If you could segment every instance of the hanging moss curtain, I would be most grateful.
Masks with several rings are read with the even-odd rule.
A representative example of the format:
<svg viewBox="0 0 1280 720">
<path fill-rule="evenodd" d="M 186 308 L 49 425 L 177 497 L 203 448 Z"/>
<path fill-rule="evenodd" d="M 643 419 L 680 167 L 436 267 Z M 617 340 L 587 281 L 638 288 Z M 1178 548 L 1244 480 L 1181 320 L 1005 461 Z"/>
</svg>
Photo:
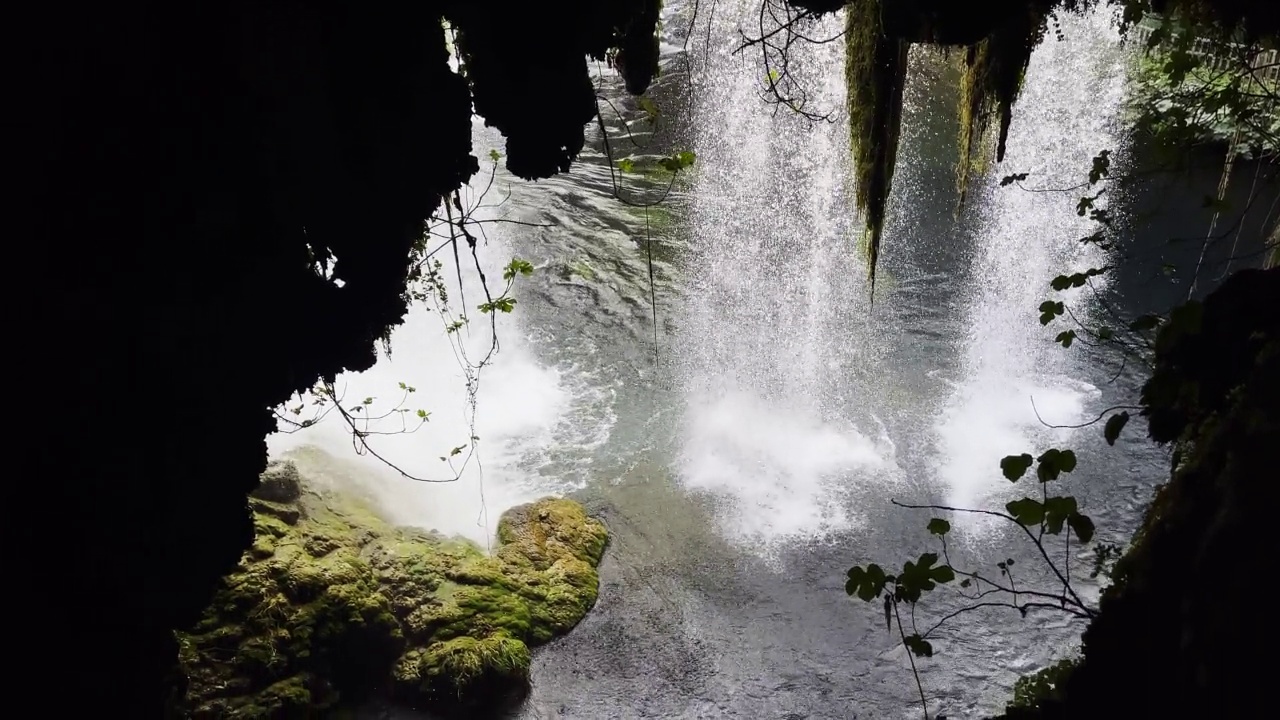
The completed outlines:
<svg viewBox="0 0 1280 720">
<path fill-rule="evenodd" d="M 957 168 L 961 205 L 965 201 L 970 171 L 974 164 L 975 152 L 982 143 L 994 119 L 998 118 L 999 128 L 996 149 L 997 162 L 1003 162 L 1013 108 L 1033 51 L 1042 39 L 1051 7 L 1048 3 L 1023 7 L 985 39 L 969 47 L 966 56 L 966 66 L 961 85 L 960 114 L 960 158 Z"/>
<path fill-rule="evenodd" d="M 1046 17 L 1055 0 L 999 0 L 980 6 L 924 0 L 894 3 L 887 0 L 854 0 L 847 5 L 845 22 L 847 99 L 856 185 L 856 205 L 865 222 L 864 238 L 872 293 L 901 126 L 903 94 L 906 82 L 908 50 L 912 41 L 945 44 L 976 42 L 968 48 L 961 106 L 961 159 L 959 173 L 962 201 L 972 159 L 993 119 L 999 118 L 998 160 L 1003 158 L 1011 111 L 1032 51 L 1043 35 Z"/>
<path fill-rule="evenodd" d="M 887 35 L 882 23 L 881 0 L 855 0 L 846 9 L 846 76 L 851 139 L 857 188 L 855 202 L 865 221 L 865 238 L 871 287 L 873 291 L 886 203 L 891 185 L 900 131 L 903 91 L 906 79 L 908 42 Z"/>
</svg>

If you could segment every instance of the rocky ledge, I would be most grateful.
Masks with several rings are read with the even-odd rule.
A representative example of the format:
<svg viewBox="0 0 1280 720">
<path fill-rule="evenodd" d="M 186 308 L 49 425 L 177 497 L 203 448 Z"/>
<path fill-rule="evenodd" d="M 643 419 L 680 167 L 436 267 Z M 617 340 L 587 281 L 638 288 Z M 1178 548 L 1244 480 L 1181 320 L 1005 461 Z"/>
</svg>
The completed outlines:
<svg viewBox="0 0 1280 720">
<path fill-rule="evenodd" d="M 595 604 L 598 587 L 597 569 L 608 538 L 605 528 L 572 500 L 548 498 L 507 511 L 498 523 L 497 546 L 491 555 L 469 542 L 387 523 L 372 506 L 353 497 L 310 488 L 289 462 L 271 466 L 251 501 L 257 538 L 235 571 L 226 577 L 198 625 L 179 636 L 181 666 L 188 679 L 182 713 L 194 718 L 307 717 L 382 696 L 406 705 L 474 714 L 516 701 L 527 691 L 531 648 L 570 630 Z"/>
</svg>

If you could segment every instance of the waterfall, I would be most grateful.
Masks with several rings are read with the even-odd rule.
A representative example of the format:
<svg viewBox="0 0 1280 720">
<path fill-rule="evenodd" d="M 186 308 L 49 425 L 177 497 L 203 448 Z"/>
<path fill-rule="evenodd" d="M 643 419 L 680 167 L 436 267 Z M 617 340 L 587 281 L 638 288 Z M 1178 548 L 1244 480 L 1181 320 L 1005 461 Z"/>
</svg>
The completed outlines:
<svg viewBox="0 0 1280 720">
<path fill-rule="evenodd" d="M 886 439 L 866 430 L 875 420 L 864 416 L 861 430 L 848 410 L 859 402 L 851 380 L 868 360 L 858 333 L 866 314 L 865 267 L 854 241 L 861 230 L 852 212 L 842 42 L 797 43 L 785 69 L 804 88 L 809 112 L 832 115 L 837 122 L 812 121 L 760 98 L 769 79 L 756 46 L 742 50 L 739 29 L 759 36 L 759 2 L 741 2 L 736 9 L 721 2 L 709 19 L 713 26 L 696 31 L 717 45 L 690 49 L 696 66 L 693 121 L 697 166 L 690 213 L 691 237 L 679 331 L 673 345 L 686 406 L 677 474 L 686 488 L 712 497 L 728 535 L 760 546 L 776 540 L 819 537 L 853 523 L 845 496 L 854 475 L 888 472 L 894 462 Z M 833 17 L 806 32 L 813 38 L 835 37 L 841 30 L 841 20 Z"/>
<path fill-rule="evenodd" d="M 849 494 L 855 487 L 898 479 L 893 446 L 877 428 L 877 414 L 890 411 L 882 389 L 896 383 L 894 367 L 876 364 L 895 330 L 867 312 L 865 269 L 855 242 L 861 227 L 852 209 L 842 43 L 794 45 L 787 69 L 806 90 L 807 110 L 834 113 L 835 122 L 809 122 L 790 110 L 761 100 L 768 79 L 757 46 L 742 50 L 738 28 L 759 36 L 758 4 L 745 2 L 737 15 L 719 6 L 708 38 L 721 44 L 696 49 L 695 134 L 698 167 L 690 218 L 692 233 L 683 316 L 676 345 L 686 404 L 684 438 L 678 472 L 686 487 L 712 496 L 730 535 L 755 542 L 821 536 L 853 524 Z M 1099 150 L 1122 153 L 1119 117 L 1123 85 L 1123 57 L 1110 16 L 1098 11 L 1088 16 L 1063 15 L 1033 57 L 1014 116 L 1006 161 L 974 179 L 963 229 L 974 249 L 970 276 L 955 267 L 940 281 L 963 287 L 959 369 L 932 429 L 935 469 L 952 504 L 978 505 L 1009 484 L 1000 477 L 998 462 L 1003 455 L 1040 450 L 1065 436 L 1042 425 L 1077 423 L 1098 393 L 1054 337 L 1064 326 L 1041 327 L 1036 310 L 1054 277 L 1103 263 L 1077 240 L 1095 231 L 1092 222 L 1075 214 L 1079 192 L 1032 192 L 1080 184 Z M 900 220 L 909 209 L 896 207 L 885 243 L 943 242 Z M 805 33 L 812 38 L 835 36 L 841 22 L 835 17 Z M 1001 176 L 1027 172 L 1026 189 L 1000 186 Z"/>
<path fill-rule="evenodd" d="M 1124 55 L 1109 13 L 1098 11 L 1082 17 L 1065 13 L 1059 20 L 1060 39 L 1052 28 L 1033 56 L 1015 109 L 1004 163 L 992 166 L 971 193 L 972 219 L 966 225 L 975 236 L 977 250 L 965 315 L 967 330 L 961 376 L 937 426 L 938 471 L 947 488 L 950 504 L 967 507 L 982 506 L 1013 486 L 1000 475 L 998 463 L 1006 455 L 1038 451 L 1067 440 L 1073 431 L 1045 427 L 1080 423 L 1099 391 L 1081 379 L 1080 347 L 1066 350 L 1052 341 L 1057 333 L 1073 325 L 1065 318 L 1042 328 L 1036 311 L 1041 302 L 1055 296 L 1048 285 L 1053 277 L 1083 270 L 1106 262 L 1096 250 L 1077 241 L 1097 230 L 1097 224 L 1076 214 L 1076 204 L 1088 187 L 1066 192 L 1044 190 L 1079 187 L 1092 165 L 1091 159 L 1104 149 L 1116 158 L 1124 152 L 1120 115 L 1123 98 Z M 1002 175 L 1028 173 L 1024 188 L 1000 185 Z"/>
</svg>

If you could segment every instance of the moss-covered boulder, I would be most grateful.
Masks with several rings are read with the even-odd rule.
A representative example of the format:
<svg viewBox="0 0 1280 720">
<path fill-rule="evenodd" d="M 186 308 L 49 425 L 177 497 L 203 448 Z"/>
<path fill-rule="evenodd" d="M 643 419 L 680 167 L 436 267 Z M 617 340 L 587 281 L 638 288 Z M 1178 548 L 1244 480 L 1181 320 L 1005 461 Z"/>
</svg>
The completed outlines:
<svg viewBox="0 0 1280 720">
<path fill-rule="evenodd" d="M 351 497 L 307 488 L 304 481 L 294 501 L 251 499 L 257 538 L 235 572 L 226 578 L 199 624 L 179 637 L 182 663 L 189 677 L 185 711 L 197 718 L 311 716 L 382 693 L 404 702 L 447 710 L 475 711 L 518 699 L 527 688 L 531 648 L 571 629 L 595 603 L 598 585 L 596 570 L 608 538 L 605 528 L 571 500 L 549 498 L 507 511 L 499 523 L 497 547 L 491 556 L 469 542 L 419 530 L 390 526 L 368 505 Z"/>
</svg>

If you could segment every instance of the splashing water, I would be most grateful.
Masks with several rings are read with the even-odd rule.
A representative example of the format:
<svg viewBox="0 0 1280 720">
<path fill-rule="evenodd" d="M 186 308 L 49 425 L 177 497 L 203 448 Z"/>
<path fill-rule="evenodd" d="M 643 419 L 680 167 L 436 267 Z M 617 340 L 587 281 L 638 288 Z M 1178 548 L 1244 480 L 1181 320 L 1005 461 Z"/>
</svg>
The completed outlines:
<svg viewBox="0 0 1280 720">
<path fill-rule="evenodd" d="M 967 311 L 968 332 L 962 377 L 936 427 L 940 475 L 949 490 L 949 504 L 968 508 L 986 504 L 1011 486 L 999 473 L 1000 457 L 1039 450 L 1068 440 L 1072 431 L 1045 427 L 1080 423 L 1099 391 L 1076 378 L 1081 372 L 1071 353 L 1052 342 L 1057 333 L 1074 325 L 1065 317 L 1045 328 L 1039 324 L 1037 307 L 1046 299 L 1060 299 L 1078 308 L 1088 296 L 1052 293 L 1049 283 L 1055 275 L 1077 272 L 1103 263 L 1094 250 L 1077 241 L 1097 230 L 1096 223 L 1075 213 L 1077 201 L 1091 189 L 1059 190 L 1079 186 L 1095 155 L 1106 149 L 1115 156 L 1124 149 L 1118 120 L 1123 99 L 1123 54 L 1109 15 L 1098 11 L 1088 16 L 1063 15 L 1059 22 L 1064 41 L 1050 33 L 1032 57 L 1021 96 L 1015 106 L 1006 159 L 987 174 L 973 198 L 978 254 Z M 1022 187 L 1000 187 L 1002 174 L 1028 173 Z"/>
<path fill-rule="evenodd" d="M 677 359 L 686 404 L 679 476 L 687 489 L 709 493 L 716 501 L 725 533 L 758 548 L 785 539 L 821 537 L 852 522 L 845 497 L 852 478 L 893 468 L 892 453 L 884 439 L 871 439 L 850 418 L 858 394 L 848 380 L 866 360 L 857 336 L 866 302 L 865 270 L 849 239 L 858 236 L 850 201 L 847 123 L 806 120 L 790 110 L 761 100 L 766 81 L 755 49 L 733 52 L 740 41 L 737 26 L 757 32 L 758 4 L 744 2 L 735 16 L 731 8 L 718 7 L 709 36 L 729 43 L 700 51 L 694 123 L 698 162 L 690 221 L 693 232 Z M 844 118 L 843 43 L 800 46 L 789 58 L 788 70 L 808 91 L 808 111 Z M 841 31 L 840 19 L 829 18 L 810 37 L 832 37 Z"/>
</svg>

